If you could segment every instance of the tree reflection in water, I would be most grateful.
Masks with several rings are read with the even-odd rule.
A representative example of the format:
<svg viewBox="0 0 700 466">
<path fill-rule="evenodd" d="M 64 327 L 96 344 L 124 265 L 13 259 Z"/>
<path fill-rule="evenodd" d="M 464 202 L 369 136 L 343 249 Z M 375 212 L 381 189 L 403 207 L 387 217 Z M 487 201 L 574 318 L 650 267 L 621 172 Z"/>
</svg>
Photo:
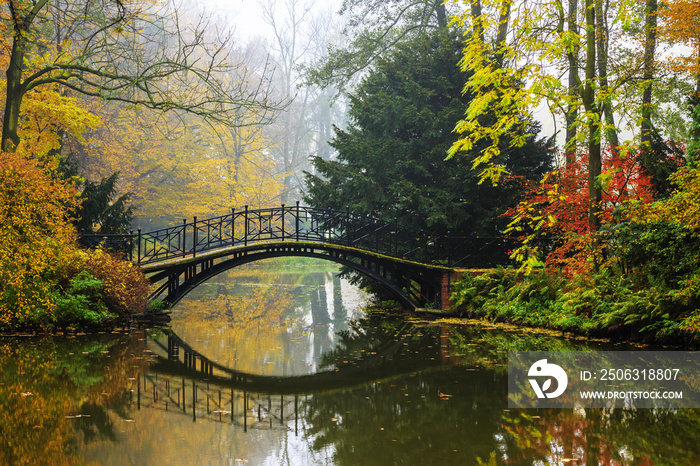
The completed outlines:
<svg viewBox="0 0 700 466">
<path fill-rule="evenodd" d="M 130 389 L 137 373 L 146 369 L 146 361 L 141 357 L 145 348 L 144 336 L 143 332 L 127 334 L 107 334 L 87 336 L 42 338 L 4 338 L 0 345 L 0 464 L 66 464 L 81 463 L 78 447 L 81 441 L 116 438 L 114 420 L 107 411 L 126 417 Z"/>
<path fill-rule="evenodd" d="M 503 464 L 522 465 L 541 464 L 554 465 L 699 464 L 700 447 L 695 440 L 700 424 L 699 410 L 605 410 L 601 409 L 513 410 L 507 409 L 507 350 L 558 350 L 577 351 L 610 348 L 609 343 L 582 341 L 578 339 L 554 338 L 546 332 L 505 331 L 468 326 L 449 326 L 449 347 L 452 365 L 441 371 L 426 371 L 388 381 L 377 382 L 341 393 L 316 394 L 305 404 L 307 423 L 317 449 L 334 446 L 336 464 Z M 366 358 L 366 348 L 405 348 L 392 356 L 402 363 L 410 359 L 412 341 L 420 349 L 431 348 L 426 354 L 431 359 L 441 335 L 444 341 L 445 327 L 437 325 L 408 326 L 404 320 L 392 323 L 375 314 L 353 324 L 353 331 L 342 335 L 340 346 L 325 359 L 329 365 Z"/>
</svg>

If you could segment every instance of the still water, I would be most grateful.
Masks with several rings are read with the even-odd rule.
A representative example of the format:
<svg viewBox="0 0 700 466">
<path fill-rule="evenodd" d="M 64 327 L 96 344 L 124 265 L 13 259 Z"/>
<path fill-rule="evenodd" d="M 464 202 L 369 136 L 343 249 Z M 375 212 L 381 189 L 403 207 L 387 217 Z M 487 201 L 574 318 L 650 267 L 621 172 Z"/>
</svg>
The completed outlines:
<svg viewBox="0 0 700 466">
<path fill-rule="evenodd" d="M 369 298 L 335 273 L 335 269 L 324 262 L 275 261 L 241 268 L 218 277 L 194 291 L 174 309 L 171 325 L 165 329 L 65 337 L 0 339 L 0 464 L 127 464 L 376 465 L 402 464 L 615 465 L 700 465 L 700 413 L 696 410 L 508 410 L 507 405 L 507 350 L 565 350 L 624 349 L 628 347 L 539 332 L 469 323 L 431 321 L 408 316 L 364 311 Z"/>
</svg>

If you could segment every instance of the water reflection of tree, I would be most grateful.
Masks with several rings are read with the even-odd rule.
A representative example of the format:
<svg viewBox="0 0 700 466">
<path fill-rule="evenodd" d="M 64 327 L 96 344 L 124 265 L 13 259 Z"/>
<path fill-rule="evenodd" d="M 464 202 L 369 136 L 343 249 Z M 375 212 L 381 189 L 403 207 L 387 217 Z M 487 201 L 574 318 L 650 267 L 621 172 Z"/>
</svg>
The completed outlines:
<svg viewBox="0 0 700 466">
<path fill-rule="evenodd" d="M 175 310 L 172 325 L 174 331 L 197 350 L 212 360 L 232 368 L 243 370 L 256 371 L 268 355 L 280 352 L 274 349 L 283 344 L 279 337 L 297 316 L 290 315 L 290 307 L 293 311 L 294 296 L 288 290 L 270 286 L 248 288 L 239 293 L 221 294 L 213 299 L 189 299 Z M 239 358 L 244 354 L 254 354 L 258 357 Z"/>
<path fill-rule="evenodd" d="M 349 330 L 337 332 L 338 341 L 334 349 L 323 354 L 320 365 L 321 368 L 342 368 L 348 365 L 357 365 L 370 370 L 378 367 L 389 366 L 394 368 L 409 367 L 421 368 L 440 365 L 440 342 L 441 328 L 437 326 L 429 327 L 419 327 L 406 320 L 401 316 L 394 316 L 384 311 L 368 311 L 363 317 L 348 324 Z"/>
<path fill-rule="evenodd" d="M 307 400 L 304 409 L 309 437 L 317 451 L 331 447 L 336 464 L 474 464 L 480 460 L 488 464 L 510 464 L 514 465 L 553 464 L 621 465 L 626 464 L 700 464 L 700 445 L 695 440 L 700 424 L 700 413 L 696 410 L 619 410 L 585 409 L 527 410 L 507 409 L 507 350 L 606 350 L 606 343 L 564 339 L 559 335 L 488 329 L 477 326 L 450 326 L 448 335 L 451 366 L 442 370 L 422 371 L 385 382 L 377 382 L 350 391 L 317 394 Z M 419 362 L 438 357 L 439 340 L 445 337 L 444 326 L 424 324 L 418 326 L 376 313 L 352 324 L 351 330 L 342 334 L 338 348 L 324 357 L 324 365 L 360 364 L 364 367 L 390 361 L 398 366 L 408 363 L 420 368 Z"/>
<path fill-rule="evenodd" d="M 333 321 L 334 323 L 345 322 L 348 317 L 347 310 L 344 305 L 342 298 L 341 289 L 341 279 L 337 273 L 333 275 L 333 306 L 334 312 Z"/>
<path fill-rule="evenodd" d="M 55 338 L 5 340 L 0 347 L 0 455 L 0 464 L 69 464 L 80 463 L 76 448 L 80 442 L 101 438 L 115 438 L 115 428 L 107 413 L 107 407 L 119 406 L 121 401 L 125 400 L 132 382 L 128 380 L 146 364 L 144 359 L 134 360 L 134 352 L 140 354 L 144 342 L 135 335 L 122 334 L 78 337 L 65 339 Z"/>
<path fill-rule="evenodd" d="M 304 373 L 309 371 L 310 363 L 334 347 L 333 330 L 344 325 L 347 312 L 342 305 L 341 282 L 326 267 L 316 271 L 316 267 L 301 269 L 296 267 L 289 270 L 289 264 L 269 264 L 242 267 L 240 270 L 233 270 L 211 282 L 203 284 L 174 309 L 172 325 L 174 331 L 198 351 L 210 359 L 228 367 L 255 373 Z M 298 338 L 313 336 L 311 348 L 302 347 Z M 329 282 L 333 284 L 332 297 L 330 301 L 326 287 Z M 301 335 L 288 329 L 303 327 Z"/>
<path fill-rule="evenodd" d="M 654 464 L 700 464 L 700 446 L 695 441 L 700 423 L 700 412 L 688 409 L 674 411 L 649 409 L 627 410 L 580 409 L 520 410 L 513 409 L 504 412 L 500 422 L 499 433 L 504 445 L 481 460 L 487 461 L 491 455 L 496 464 L 526 465 L 535 464 L 584 464 L 591 465 Z M 471 365 L 476 363 L 497 373 L 507 372 L 507 351 L 568 351 L 623 350 L 628 348 L 613 346 L 610 342 L 568 338 L 558 332 L 542 332 L 511 328 L 498 330 L 485 325 L 454 326 L 450 341 L 452 352 L 464 364 Z"/>
<path fill-rule="evenodd" d="M 333 445 L 335 464 L 473 464 L 474 457 L 486 457 L 497 448 L 497 422 L 504 407 L 498 400 L 505 401 L 504 380 L 484 371 L 468 371 L 454 367 L 447 370 L 423 372 L 385 382 L 378 382 L 350 391 L 314 395 L 305 407 L 305 415 L 310 426 L 308 433 L 314 439 L 313 448 L 319 450 Z"/>
<path fill-rule="evenodd" d="M 700 464 L 700 447 L 696 440 L 700 422 L 700 414 L 694 408 L 674 411 L 646 409 L 631 410 L 581 409 L 552 409 L 548 410 L 514 410 L 504 413 L 501 423 L 502 432 L 508 440 L 508 447 L 503 454 L 497 456 L 498 464 L 522 465 L 535 463 L 554 464 L 618 465 L 634 464 L 693 465 Z"/>
</svg>

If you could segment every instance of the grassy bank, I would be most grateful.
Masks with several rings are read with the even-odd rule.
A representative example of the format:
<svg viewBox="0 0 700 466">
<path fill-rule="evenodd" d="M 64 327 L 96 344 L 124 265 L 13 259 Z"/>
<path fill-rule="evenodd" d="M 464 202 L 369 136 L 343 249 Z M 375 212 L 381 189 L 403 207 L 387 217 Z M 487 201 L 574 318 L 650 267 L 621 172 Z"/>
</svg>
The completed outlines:
<svg viewBox="0 0 700 466">
<path fill-rule="evenodd" d="M 665 286 L 636 287 L 628 277 L 600 273 L 568 279 L 543 270 L 524 276 L 513 269 L 498 268 L 476 276 L 467 275 L 455 285 L 455 291 L 452 298 L 456 310 L 460 315 L 519 325 L 565 331 L 587 336 L 610 338 L 614 340 L 635 341 L 682 346 L 697 346 L 700 342 L 700 311 L 693 300 L 689 301 L 677 291 Z"/>
</svg>

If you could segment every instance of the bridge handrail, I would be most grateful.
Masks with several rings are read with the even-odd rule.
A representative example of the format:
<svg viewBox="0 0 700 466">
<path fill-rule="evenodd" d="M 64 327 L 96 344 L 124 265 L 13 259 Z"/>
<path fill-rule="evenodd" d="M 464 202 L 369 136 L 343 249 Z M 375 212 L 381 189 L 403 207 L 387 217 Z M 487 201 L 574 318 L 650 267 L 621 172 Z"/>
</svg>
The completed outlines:
<svg viewBox="0 0 700 466">
<path fill-rule="evenodd" d="M 475 238 L 429 235 L 402 227 L 396 221 L 390 222 L 354 214 L 348 208 L 344 211 L 301 206 L 298 201 L 295 205 L 256 209 L 233 209 L 228 214 L 201 220 L 194 217 L 192 221 L 183 220 L 182 224 L 144 233 L 140 229 L 135 233 L 118 235 L 100 234 L 82 235 L 81 242 L 88 247 L 103 244 L 106 248 L 121 251 L 134 263 L 147 264 L 177 258 L 192 256 L 214 249 L 237 246 L 264 241 L 309 241 L 344 245 L 390 256 L 426 263 L 439 263 L 449 266 L 468 266 L 471 258 L 482 249 L 496 245 L 506 253 L 504 238 Z M 491 250 L 489 261 L 493 262 L 494 256 Z"/>
</svg>

